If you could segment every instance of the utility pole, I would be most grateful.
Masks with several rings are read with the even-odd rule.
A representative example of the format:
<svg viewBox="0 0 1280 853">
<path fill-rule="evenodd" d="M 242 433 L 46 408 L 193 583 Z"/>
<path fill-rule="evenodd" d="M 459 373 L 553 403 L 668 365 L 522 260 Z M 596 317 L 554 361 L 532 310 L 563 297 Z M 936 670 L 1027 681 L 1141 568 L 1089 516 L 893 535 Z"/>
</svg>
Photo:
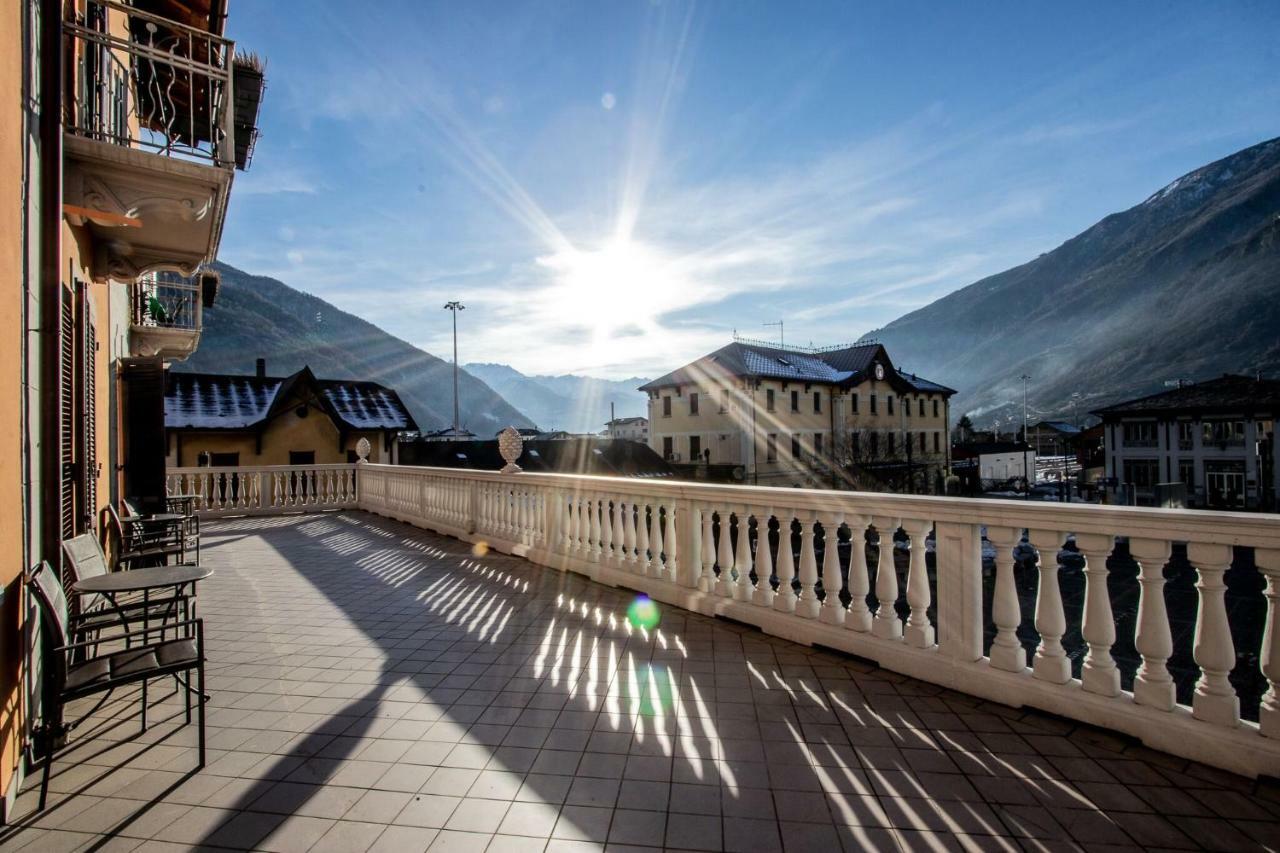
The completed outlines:
<svg viewBox="0 0 1280 853">
<path fill-rule="evenodd" d="M 459 399 L 459 383 L 458 374 L 459 370 L 457 346 L 457 315 L 460 310 L 464 310 L 466 306 L 455 300 L 445 304 L 443 309 L 452 311 L 453 331 L 453 430 L 455 439 L 460 432 Z"/>
<path fill-rule="evenodd" d="M 778 321 L 768 322 L 761 324 L 766 327 L 775 325 L 779 327 L 780 341 L 780 349 L 785 349 L 785 334 L 784 323 L 783 319 Z"/>
<path fill-rule="evenodd" d="M 1029 448 L 1028 421 L 1028 383 L 1031 376 L 1024 374 L 1019 377 L 1023 383 L 1023 430 L 1024 452 L 1024 478 L 1027 483 L 1027 497 L 1029 497 L 1030 487 L 1034 480 L 1034 473 L 1029 471 L 1030 467 L 1028 462 Z"/>
</svg>

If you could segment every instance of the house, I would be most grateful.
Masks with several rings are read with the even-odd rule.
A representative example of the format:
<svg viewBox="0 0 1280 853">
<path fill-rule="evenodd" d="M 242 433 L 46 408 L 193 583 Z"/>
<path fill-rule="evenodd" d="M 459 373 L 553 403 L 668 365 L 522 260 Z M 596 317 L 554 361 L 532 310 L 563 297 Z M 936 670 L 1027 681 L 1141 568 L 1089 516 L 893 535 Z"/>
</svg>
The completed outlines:
<svg viewBox="0 0 1280 853">
<path fill-rule="evenodd" d="M 1036 451 L 1039 456 L 1065 456 L 1073 452 L 1076 440 L 1081 431 L 1076 425 L 1063 421 L 1042 421 L 1029 427 L 1026 440 Z"/>
<path fill-rule="evenodd" d="M 958 443 L 952 449 L 952 470 L 968 490 L 975 491 L 997 487 L 1010 481 L 1027 479 L 1029 472 L 1034 472 L 1036 464 L 1036 453 L 1028 443 L 1012 441 Z"/>
<path fill-rule="evenodd" d="M 1280 459 L 1276 452 L 1275 429 L 1280 413 L 1280 380 L 1229 374 L 1095 410 L 1104 427 L 1105 469 L 1109 484 L 1119 489 L 1125 501 L 1148 505 L 1162 501 L 1169 484 L 1181 484 L 1185 491 L 1185 504 L 1193 507 L 1275 510 L 1280 503 Z"/>
<path fill-rule="evenodd" d="M 830 348 L 785 347 L 739 338 L 724 347 L 640 387 L 649 397 L 650 446 L 687 474 L 756 484 L 941 493 L 949 462 L 949 400 L 955 390 L 897 368 L 882 345 L 872 342 Z"/>
<path fill-rule="evenodd" d="M 605 435 L 610 438 L 630 440 L 648 444 L 649 436 L 649 419 L 644 417 L 624 417 L 611 420 L 605 424 Z"/>
<path fill-rule="evenodd" d="M 625 440 L 608 440 L 597 437 L 539 438 L 525 439 L 517 464 L 525 471 L 583 475 L 639 477 L 644 478 L 674 477 L 674 468 L 645 445 Z M 500 470 L 505 464 L 496 440 L 459 442 L 413 441 L 401 442 L 397 464 L 490 471 Z"/>
<path fill-rule="evenodd" d="M 167 368 L 198 348 L 205 311 L 214 310 L 219 278 L 207 268 L 217 257 L 236 173 L 250 164 L 264 79 L 261 62 L 245 56 L 227 36 L 227 4 L 218 0 L 134 0 L 130 2 L 32 0 L 6 6 L 0 21 L 0 101 L 0 234 L 6 235 L 0 265 L 0 431 L 12 443 L 0 459 L 0 659 L 0 821 L 11 804 L 38 723 L 39 695 L 24 696 L 24 683 L 38 688 L 39 652 L 23 625 L 28 603 L 21 586 L 23 570 L 46 561 L 59 571 L 62 539 L 98 529 L 106 507 L 128 496 L 163 503 L 165 490 L 163 402 Z"/>
<path fill-rule="evenodd" d="M 356 461 L 359 440 L 368 439 L 371 449 L 368 462 L 394 463 L 397 435 L 418 428 L 395 391 L 373 382 L 317 379 L 307 366 L 287 377 L 267 377 L 264 359 L 258 359 L 255 376 L 177 372 L 170 374 L 164 399 L 165 413 L 166 466 L 170 467 L 327 464 Z"/>
<path fill-rule="evenodd" d="M 474 433 L 464 427 L 452 427 L 452 426 L 424 433 L 420 436 L 421 440 L 446 442 L 457 441 L 471 441 L 479 438 Z"/>
</svg>

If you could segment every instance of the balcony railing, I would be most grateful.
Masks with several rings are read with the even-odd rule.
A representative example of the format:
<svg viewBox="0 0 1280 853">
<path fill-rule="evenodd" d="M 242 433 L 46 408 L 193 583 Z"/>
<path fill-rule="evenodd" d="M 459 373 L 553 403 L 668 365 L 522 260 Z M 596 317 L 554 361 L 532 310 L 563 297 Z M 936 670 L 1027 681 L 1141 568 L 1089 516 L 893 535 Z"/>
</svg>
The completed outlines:
<svg viewBox="0 0 1280 853">
<path fill-rule="evenodd" d="M 196 331 L 201 328 L 202 312 L 202 292 L 198 277 L 189 277 L 170 272 L 158 272 L 143 275 L 133 286 L 133 313 L 132 322 L 135 327 L 158 328 Z"/>
<path fill-rule="evenodd" d="M 232 75 L 233 43 L 216 35 L 109 0 L 86 0 L 83 12 L 62 23 L 72 72 L 67 81 L 66 131 L 77 136 L 231 168 L 235 163 L 234 120 L 232 105 Z"/>
<path fill-rule="evenodd" d="M 654 600 L 758 626 L 769 634 L 858 655 L 897 672 L 1009 705 L 1034 707 L 1134 736 L 1150 746 L 1246 775 L 1272 774 L 1280 763 L 1280 525 L 1274 516 L 906 496 L 525 473 L 511 474 L 363 464 L 273 469 L 265 495 L 254 469 L 181 469 L 170 474 L 170 491 L 191 489 L 181 478 L 194 475 L 213 512 L 352 506 L 646 594 Z M 359 489 L 302 502 L 284 484 L 290 476 L 315 477 L 321 469 Z M 1241 572 L 1260 572 L 1267 583 L 1255 606 L 1227 606 Z M 241 498 L 214 484 L 233 474 L 252 483 Z M 1237 683 L 1261 684 L 1250 694 L 1248 719 L 1242 718 Z"/>
<path fill-rule="evenodd" d="M 290 512 L 353 508 L 356 502 L 356 466 L 352 464 L 333 464 L 329 465 L 289 466 L 193 467 L 169 468 L 166 474 L 167 494 L 172 495 L 194 495 L 194 508 L 204 516 L 275 514 Z"/>
</svg>

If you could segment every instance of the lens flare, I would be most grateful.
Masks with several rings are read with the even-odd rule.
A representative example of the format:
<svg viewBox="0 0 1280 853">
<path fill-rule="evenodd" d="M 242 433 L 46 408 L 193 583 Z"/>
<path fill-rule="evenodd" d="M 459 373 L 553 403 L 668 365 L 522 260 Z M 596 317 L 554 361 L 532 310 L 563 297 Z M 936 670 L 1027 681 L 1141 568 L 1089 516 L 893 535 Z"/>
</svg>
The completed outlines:
<svg viewBox="0 0 1280 853">
<path fill-rule="evenodd" d="M 652 630 L 657 627 L 661 620 L 661 615 L 658 605 L 647 596 L 639 595 L 628 608 L 627 617 L 632 626 L 648 630 Z"/>
<path fill-rule="evenodd" d="M 483 557 L 487 555 L 489 551 L 488 543 L 482 540 L 475 542 L 471 550 L 472 555 L 476 557 Z"/>
</svg>

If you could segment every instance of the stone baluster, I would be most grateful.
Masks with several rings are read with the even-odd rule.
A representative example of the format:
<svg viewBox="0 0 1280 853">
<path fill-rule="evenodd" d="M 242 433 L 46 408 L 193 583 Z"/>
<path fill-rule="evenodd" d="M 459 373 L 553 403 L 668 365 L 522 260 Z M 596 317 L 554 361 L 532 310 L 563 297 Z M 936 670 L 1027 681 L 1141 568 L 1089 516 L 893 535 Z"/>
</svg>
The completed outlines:
<svg viewBox="0 0 1280 853">
<path fill-rule="evenodd" d="M 734 556 L 731 531 L 732 526 L 731 515 L 727 509 L 721 509 L 717 514 L 719 520 L 718 524 L 719 530 L 716 559 L 718 566 L 718 573 L 715 590 L 718 595 L 728 598 L 733 596 L 735 587 L 732 570 Z"/>
<path fill-rule="evenodd" d="M 619 497 L 615 497 L 613 505 L 613 565 L 620 567 L 626 564 L 627 558 L 624 523 L 624 501 Z"/>
<path fill-rule="evenodd" d="M 669 582 L 685 585 L 680 575 L 678 540 L 676 529 L 676 515 L 675 502 L 664 505 L 665 526 L 664 530 L 665 568 L 665 577 Z"/>
<path fill-rule="evenodd" d="M 752 559 L 750 541 L 750 514 L 747 507 L 743 506 L 735 513 L 737 520 L 737 537 L 734 567 L 736 577 L 734 595 L 735 600 L 744 601 L 750 601 L 753 592 L 753 588 L 750 577 Z"/>
<path fill-rule="evenodd" d="M 650 565 L 650 575 L 657 578 L 669 577 L 670 566 L 664 567 L 664 550 L 666 545 L 663 535 L 663 508 L 661 504 L 655 503 L 652 508 L 651 517 L 652 529 L 650 535 L 652 558 Z"/>
<path fill-rule="evenodd" d="M 637 573 L 646 576 L 650 574 L 653 557 L 651 551 L 650 533 L 651 524 L 648 518 L 648 507 L 646 503 L 642 503 L 637 506 L 637 521 L 638 535 L 637 556 L 638 562 Z"/>
<path fill-rule="evenodd" d="M 933 526 L 929 520 L 910 519 L 904 523 L 904 530 L 908 534 L 910 547 L 907 586 L 907 600 L 910 610 L 904 637 L 909 645 L 919 648 L 928 648 L 934 645 L 935 631 L 929 620 L 928 609 L 931 604 L 931 593 L 928 580 L 926 538 Z"/>
<path fill-rule="evenodd" d="M 601 547 L 600 545 L 601 562 L 608 564 L 613 564 L 613 530 L 611 502 L 607 499 L 600 501 Z"/>
<path fill-rule="evenodd" d="M 867 596 L 870 591 L 869 573 L 866 561 L 866 533 L 869 523 L 869 518 L 858 515 L 847 518 L 846 525 L 850 532 L 850 562 L 847 582 L 850 598 L 845 618 L 845 628 L 861 632 L 867 632 L 872 630 L 872 614 L 867 603 Z"/>
<path fill-rule="evenodd" d="M 1077 546 L 1085 558 L 1086 599 L 1081 631 L 1089 649 L 1082 668 L 1082 686 L 1086 691 L 1108 696 L 1115 696 L 1120 694 L 1120 675 L 1110 651 L 1115 639 L 1115 628 L 1108 586 L 1108 571 L 1106 563 L 1114 544 L 1114 536 L 1090 533 L 1076 535 Z"/>
<path fill-rule="evenodd" d="M 697 582 L 697 589 L 702 592 L 711 592 L 715 579 L 714 573 L 715 555 L 715 542 L 713 530 L 713 515 L 710 507 L 703 505 L 699 510 L 701 525 L 701 536 L 699 542 L 701 569 Z"/>
<path fill-rule="evenodd" d="M 772 586 L 773 570 L 773 563 L 769 540 L 770 521 L 774 510 L 770 507 L 757 519 L 757 540 L 754 561 L 754 569 L 757 581 L 752 597 L 752 603 L 764 607 L 773 607 L 774 591 Z"/>
<path fill-rule="evenodd" d="M 599 498 L 591 497 L 587 502 L 589 517 L 589 536 L 590 558 L 592 562 L 599 562 L 601 558 L 601 508 Z"/>
<path fill-rule="evenodd" d="M 902 639 L 902 625 L 895 608 L 899 590 L 897 575 L 894 559 L 894 535 L 899 523 L 897 518 L 875 517 L 873 523 L 878 535 L 878 556 L 875 589 L 878 605 L 873 622 L 873 631 L 876 636 L 885 639 Z"/>
<path fill-rule="evenodd" d="M 1231 565 L 1232 551 L 1231 546 L 1202 543 L 1188 543 L 1188 559 L 1198 570 L 1199 611 L 1196 627 L 1193 652 L 1195 661 L 1203 671 L 1193 698 L 1193 714 L 1196 718 L 1224 726 L 1236 726 L 1239 722 L 1239 700 L 1228 678 L 1236 662 L 1224 598 L 1226 587 L 1223 576 Z"/>
<path fill-rule="evenodd" d="M 1037 529 L 1029 531 L 1029 540 L 1036 550 L 1039 574 L 1039 583 L 1035 612 L 1035 627 L 1041 638 L 1033 663 L 1033 674 L 1035 678 L 1057 684 L 1065 684 L 1071 679 L 1071 665 L 1062 643 L 1067 625 L 1058 577 L 1059 568 L 1058 555 L 1063 537 L 1058 531 Z"/>
<path fill-rule="evenodd" d="M 1264 632 L 1260 655 L 1260 669 L 1270 685 L 1260 701 L 1259 723 L 1262 734 L 1274 738 L 1280 738 L 1280 550 L 1258 549 L 1254 552 L 1256 565 L 1267 581 L 1264 593 L 1267 602 Z"/>
<path fill-rule="evenodd" d="M 1135 645 L 1142 658 L 1142 664 L 1135 678 L 1133 692 L 1135 702 L 1168 711 L 1174 708 L 1176 700 L 1175 684 L 1167 668 L 1167 662 L 1173 651 L 1172 637 L 1164 597 L 1164 567 L 1171 553 L 1169 541 L 1133 537 L 1129 542 L 1130 554 L 1139 563 L 1139 582 L 1141 587 Z"/>
<path fill-rule="evenodd" d="M 817 597 L 816 588 L 818 577 L 818 568 L 814 543 L 815 529 L 818 519 L 817 513 L 810 513 L 801 521 L 801 545 L 799 571 L 800 589 L 795 611 L 802 618 L 815 619 L 819 616 L 821 604 Z"/>
<path fill-rule="evenodd" d="M 1026 667 L 1025 650 L 1017 636 L 1017 630 L 1022 619 L 1015 580 L 1013 549 L 1019 542 L 1021 531 L 1016 528 L 1000 526 L 988 526 L 986 537 L 995 549 L 996 576 L 992 602 L 992 619 L 996 627 L 996 634 L 989 653 L 991 667 L 1007 671 L 1020 672 Z"/>
<path fill-rule="evenodd" d="M 633 572 L 637 562 L 636 547 L 637 541 L 635 516 L 636 506 L 634 502 L 627 502 L 624 506 L 623 520 L 624 530 L 624 551 L 625 561 Z"/>
<path fill-rule="evenodd" d="M 798 600 L 794 587 L 796 573 L 795 560 L 792 547 L 793 535 L 793 517 L 791 512 L 778 516 L 779 534 L 778 554 L 775 571 L 778 580 L 778 584 L 773 603 L 774 609 L 780 612 L 791 613 L 795 611 Z"/>
<path fill-rule="evenodd" d="M 840 594 L 843 585 L 839 552 L 839 532 L 843 522 L 843 513 L 833 513 L 823 519 L 824 539 L 824 555 L 822 569 L 822 579 L 824 595 L 820 617 L 824 623 L 834 625 L 843 625 L 846 617 L 846 612 Z"/>
</svg>

